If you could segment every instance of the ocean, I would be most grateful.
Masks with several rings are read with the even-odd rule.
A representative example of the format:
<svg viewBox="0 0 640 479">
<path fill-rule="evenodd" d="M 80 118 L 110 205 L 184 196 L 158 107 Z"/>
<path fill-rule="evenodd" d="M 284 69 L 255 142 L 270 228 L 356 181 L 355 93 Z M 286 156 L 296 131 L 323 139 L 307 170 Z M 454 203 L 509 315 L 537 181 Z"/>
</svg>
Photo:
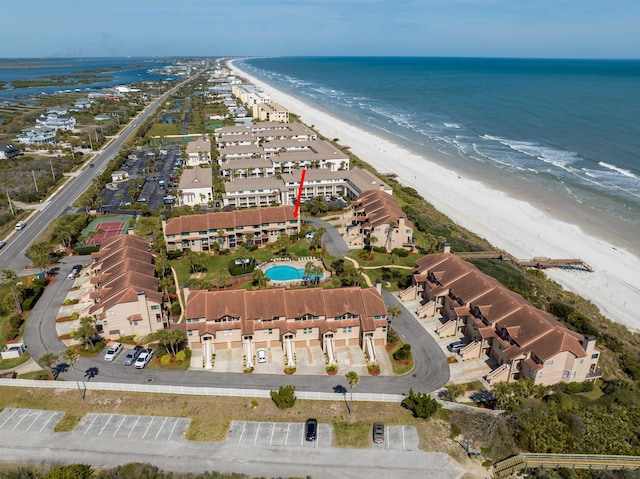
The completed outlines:
<svg viewBox="0 0 640 479">
<path fill-rule="evenodd" d="M 174 62 L 165 59 L 100 57 L 102 58 L 56 58 L 0 59 L 0 101 L 21 101 L 35 95 L 46 94 L 54 94 L 59 91 L 94 90 L 117 85 L 128 84 L 146 81 L 158 81 L 168 78 L 164 75 L 150 72 L 149 69 L 161 68 Z M 105 76 L 104 80 L 91 79 L 78 85 L 54 86 L 42 86 L 19 88 L 11 88 L 10 82 L 16 80 L 45 80 L 53 77 L 69 75 L 96 75 Z"/>
<path fill-rule="evenodd" d="M 587 211 L 606 228 L 608 218 L 627 224 L 633 232 L 640 224 L 640 61 L 448 58 L 348 57 L 277 57 L 245 59 L 235 63 L 242 69 L 280 90 L 331 114 L 356 124 L 411 150 L 463 170 L 467 168 L 516 189 L 523 184 L 530 191 L 554 191 L 554 199 Z"/>
</svg>

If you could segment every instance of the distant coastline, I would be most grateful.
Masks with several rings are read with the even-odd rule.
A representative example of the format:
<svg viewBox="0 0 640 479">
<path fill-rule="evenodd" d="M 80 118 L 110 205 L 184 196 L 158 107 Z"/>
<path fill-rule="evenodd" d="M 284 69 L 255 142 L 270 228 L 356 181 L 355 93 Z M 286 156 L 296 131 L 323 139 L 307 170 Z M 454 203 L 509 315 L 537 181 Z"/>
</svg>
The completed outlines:
<svg viewBox="0 0 640 479">
<path fill-rule="evenodd" d="M 560 258 L 579 257 L 594 267 L 596 272 L 592 274 L 561 270 L 546 270 L 547 275 L 596 304 L 607 317 L 634 330 L 640 330 L 640 322 L 634 313 L 640 305 L 640 282 L 636 272 L 640 271 L 639 244 L 635 241 L 637 230 L 633 225 L 620 223 L 618 229 L 611 232 L 611 218 L 589 217 L 587 209 L 573 208 L 552 190 L 542 191 L 532 186 L 524 189 L 502 178 L 488 178 L 486 172 L 449 161 L 446 166 L 434 159 L 436 155 L 425 157 L 365 130 L 359 125 L 339 119 L 281 91 L 246 72 L 231 62 L 232 69 L 262 88 L 277 101 L 294 112 L 328 138 L 338 138 L 341 144 L 349 145 L 355 154 L 381 172 L 397 173 L 402 183 L 416 188 L 427 200 L 462 226 L 487 239 L 495 245 L 521 258 L 540 256 Z"/>
</svg>

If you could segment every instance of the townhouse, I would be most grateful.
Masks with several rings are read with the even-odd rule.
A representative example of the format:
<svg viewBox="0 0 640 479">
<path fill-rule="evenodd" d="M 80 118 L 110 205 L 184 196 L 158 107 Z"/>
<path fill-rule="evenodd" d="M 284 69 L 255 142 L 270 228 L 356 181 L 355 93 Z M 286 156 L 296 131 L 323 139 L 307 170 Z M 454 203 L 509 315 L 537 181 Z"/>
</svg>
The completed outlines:
<svg viewBox="0 0 640 479">
<path fill-rule="evenodd" d="M 250 291 L 246 290 L 214 291 L 199 290 L 187 292 L 185 322 L 174 327 L 185 328 L 190 349 L 202 351 L 204 367 L 211 368 L 212 355 L 241 347 L 247 360 L 247 367 L 252 367 L 256 348 L 282 348 L 285 358 L 285 366 L 295 367 L 295 349 L 316 346 L 321 347 L 329 364 L 336 364 L 336 347 L 359 346 L 371 363 L 376 361 L 375 346 L 385 346 L 388 325 L 386 307 L 379 291 L 375 288 L 348 287 L 328 290 L 317 288 L 290 290 L 280 288 Z"/>
<path fill-rule="evenodd" d="M 134 235 L 121 235 L 105 239 L 99 251 L 92 254 L 93 263 L 90 267 L 92 289 L 89 294 L 94 304 L 89 308 L 89 314 L 95 319 L 98 329 L 108 339 L 116 340 L 122 336 L 142 337 L 168 326 L 168 312 L 164 306 L 163 296 L 159 289 L 159 285 L 152 254 L 148 251 L 149 243 L 144 239 Z"/>
<path fill-rule="evenodd" d="M 179 182 L 179 198 L 182 205 L 191 206 L 208 204 L 213 198 L 213 175 L 212 168 L 205 168 L 198 166 L 194 168 L 189 168 L 182 171 Z"/>
<path fill-rule="evenodd" d="M 262 246 L 275 241 L 282 235 L 294 235 L 300 231 L 300 217 L 294 217 L 292 206 L 263 207 L 255 210 L 238 210 L 227 212 L 218 212 L 196 215 L 190 215 L 171 218 L 163 222 L 163 231 L 168 251 L 183 250 L 188 248 L 194 251 L 211 251 L 215 249 L 234 249 L 241 243 L 252 245 Z"/>
<path fill-rule="evenodd" d="M 409 221 L 393 196 L 379 189 L 364 192 L 352 203 L 353 211 L 353 218 L 352 223 L 358 227 L 358 233 L 362 235 L 364 244 L 374 246 L 382 246 L 388 251 L 398 248 L 406 249 L 410 251 L 414 250 L 416 246 L 416 241 L 413 235 L 413 224 Z"/>
<path fill-rule="evenodd" d="M 437 316 L 441 323 L 436 332 L 442 337 L 462 333 L 467 344 L 459 353 L 462 360 L 489 356 L 494 368 L 484 379 L 489 385 L 501 382 L 510 382 L 523 378 L 532 378 L 535 384 L 549 385 L 553 383 L 592 380 L 602 376 L 598 366 L 600 352 L 595 346 L 595 337 L 585 337 L 568 329 L 548 313 L 538 310 L 517 294 L 510 291 L 499 283 L 445 248 L 445 253 L 427 255 L 416 262 L 413 285 L 400 294 L 401 299 L 419 299 L 418 315 L 423 316 Z"/>
</svg>

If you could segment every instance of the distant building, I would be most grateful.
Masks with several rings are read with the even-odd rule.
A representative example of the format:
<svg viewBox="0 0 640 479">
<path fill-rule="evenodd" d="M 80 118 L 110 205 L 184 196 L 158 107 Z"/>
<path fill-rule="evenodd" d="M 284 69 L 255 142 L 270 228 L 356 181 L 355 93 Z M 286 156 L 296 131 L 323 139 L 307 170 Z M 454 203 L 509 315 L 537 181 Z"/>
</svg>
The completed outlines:
<svg viewBox="0 0 640 479">
<path fill-rule="evenodd" d="M 64 114 L 56 110 L 50 110 L 39 116 L 36 120 L 37 125 L 39 125 L 57 130 L 69 131 L 74 129 L 76 124 L 75 118 L 67 114 L 66 113 L 66 109 Z"/>
<path fill-rule="evenodd" d="M 186 164 L 187 167 L 198 166 L 211 163 L 211 143 L 208 138 L 202 137 L 204 138 L 199 138 L 194 141 L 187 143 L 186 150 L 187 155 Z"/>
<path fill-rule="evenodd" d="M 38 145 L 51 144 L 55 143 L 56 137 L 56 129 L 39 125 L 32 128 L 23 130 L 21 134 L 17 136 L 18 143 L 19 142 L 26 145 Z"/>
<path fill-rule="evenodd" d="M 287 123 L 289 122 L 289 110 L 278 104 L 271 101 L 267 103 L 258 103 L 253 106 L 253 118 L 254 118 L 260 121 Z"/>
<path fill-rule="evenodd" d="M 0 159 L 9 159 L 14 158 L 22 154 L 22 151 L 14 145 L 0 142 Z"/>
</svg>

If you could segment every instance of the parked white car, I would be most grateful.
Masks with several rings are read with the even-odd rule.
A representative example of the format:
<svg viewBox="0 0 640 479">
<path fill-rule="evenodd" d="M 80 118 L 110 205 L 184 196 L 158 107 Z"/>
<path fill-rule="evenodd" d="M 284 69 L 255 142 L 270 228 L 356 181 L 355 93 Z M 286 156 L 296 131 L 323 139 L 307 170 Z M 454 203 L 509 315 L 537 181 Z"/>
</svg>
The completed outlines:
<svg viewBox="0 0 640 479">
<path fill-rule="evenodd" d="M 267 361 L 267 357 L 266 350 L 264 349 L 258 349 L 257 352 L 257 357 L 258 363 L 266 363 Z"/>
<path fill-rule="evenodd" d="M 151 347 L 145 351 L 142 352 L 138 357 L 135 362 L 135 368 L 140 369 L 144 368 L 150 361 L 153 357 L 154 355 L 154 351 Z"/>
<path fill-rule="evenodd" d="M 121 343 L 116 342 L 109 345 L 109 346 L 106 353 L 105 352 L 104 360 L 107 361 L 113 361 L 123 349 L 123 347 Z"/>
</svg>

